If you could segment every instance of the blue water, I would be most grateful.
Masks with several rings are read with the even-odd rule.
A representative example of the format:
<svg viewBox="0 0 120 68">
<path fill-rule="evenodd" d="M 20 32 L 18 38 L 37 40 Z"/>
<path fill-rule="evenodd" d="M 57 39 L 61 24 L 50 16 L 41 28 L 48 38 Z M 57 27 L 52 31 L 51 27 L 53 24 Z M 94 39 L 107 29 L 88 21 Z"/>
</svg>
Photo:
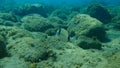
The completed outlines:
<svg viewBox="0 0 120 68">
<path fill-rule="evenodd" d="M 21 0 L 23 1 L 19 0 L 14 0 L 18 3 L 43 3 L 47 4 L 60 5 L 64 4 L 69 5 L 80 5 L 87 4 L 93 2 L 107 3 L 112 4 L 119 4 L 120 2 L 120 0 Z"/>
<path fill-rule="evenodd" d="M 92 2 L 98 2 L 102 4 L 116 5 L 118 5 L 120 2 L 120 0 L 0 0 L 0 3 L 4 5 L 4 1 L 7 1 L 8 5 L 9 3 L 13 5 L 14 4 L 19 4 L 30 3 L 34 4 L 35 3 L 45 4 L 50 5 L 56 5 L 54 6 L 63 5 L 67 5 L 65 6 L 70 5 L 76 5 L 77 6 L 84 5 L 88 4 Z M 5 3 L 6 5 L 6 2 Z"/>
</svg>

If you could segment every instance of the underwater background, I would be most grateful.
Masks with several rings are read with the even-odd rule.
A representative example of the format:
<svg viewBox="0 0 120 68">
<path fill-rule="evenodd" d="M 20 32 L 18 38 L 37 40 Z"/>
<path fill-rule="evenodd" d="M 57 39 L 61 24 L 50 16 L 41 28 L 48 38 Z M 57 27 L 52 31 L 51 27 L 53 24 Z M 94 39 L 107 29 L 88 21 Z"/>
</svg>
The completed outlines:
<svg viewBox="0 0 120 68">
<path fill-rule="evenodd" d="M 120 68 L 120 0 L 0 0 L 0 68 Z"/>
</svg>

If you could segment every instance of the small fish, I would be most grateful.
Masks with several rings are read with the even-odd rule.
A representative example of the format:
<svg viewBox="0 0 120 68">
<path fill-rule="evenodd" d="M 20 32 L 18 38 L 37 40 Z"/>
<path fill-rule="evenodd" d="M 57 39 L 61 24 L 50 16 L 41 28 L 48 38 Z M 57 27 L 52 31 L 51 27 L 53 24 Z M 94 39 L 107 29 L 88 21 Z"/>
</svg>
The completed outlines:
<svg viewBox="0 0 120 68">
<path fill-rule="evenodd" d="M 57 30 L 55 35 L 57 36 L 60 35 L 61 31 L 61 28 L 57 28 L 59 29 Z"/>
</svg>

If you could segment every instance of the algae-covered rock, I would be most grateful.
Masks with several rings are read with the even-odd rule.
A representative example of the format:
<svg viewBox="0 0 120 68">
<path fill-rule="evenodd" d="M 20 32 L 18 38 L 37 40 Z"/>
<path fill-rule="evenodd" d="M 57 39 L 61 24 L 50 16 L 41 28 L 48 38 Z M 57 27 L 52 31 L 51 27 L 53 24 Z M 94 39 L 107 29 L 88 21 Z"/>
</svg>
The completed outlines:
<svg viewBox="0 0 120 68">
<path fill-rule="evenodd" d="M 114 29 L 110 29 L 106 31 L 106 34 L 108 38 L 112 41 L 118 38 L 120 38 L 120 31 Z"/>
<path fill-rule="evenodd" d="M 63 20 L 56 16 L 50 16 L 49 18 L 50 22 L 54 27 L 59 28 L 57 27 L 66 28 L 66 24 L 68 24 Z"/>
<path fill-rule="evenodd" d="M 31 32 L 31 33 L 33 37 L 33 38 L 38 39 L 46 39 L 48 35 L 46 33 L 38 32 Z"/>
<path fill-rule="evenodd" d="M 82 36 L 81 35 L 87 36 L 92 38 L 96 38 L 100 40 L 101 41 L 103 41 L 105 38 L 105 34 L 106 34 L 103 25 L 102 27 L 102 23 L 96 19 L 89 16 L 90 15 L 83 14 L 79 14 L 75 16 L 70 20 L 70 22 L 68 24 L 68 29 L 66 30 L 68 30 L 71 37 L 76 36 L 74 35 L 78 36 Z"/>
<path fill-rule="evenodd" d="M 57 60 L 59 61 L 55 63 L 54 64 L 56 68 L 58 67 L 69 68 L 104 68 L 104 66 L 105 66 L 107 62 L 106 59 L 103 58 L 100 54 L 96 52 L 92 53 L 93 52 L 87 52 L 83 50 L 78 49 L 75 49 L 71 50 L 66 50 L 64 54 L 60 55 L 59 56 Z"/>
<path fill-rule="evenodd" d="M 68 49 L 72 49 L 76 47 L 71 43 L 67 42 L 69 43 L 63 42 L 65 41 L 59 40 L 56 36 L 55 38 L 54 36 L 49 38 L 48 37 L 47 42 L 51 45 L 49 46 L 50 50 L 49 49 L 50 53 L 51 56 L 48 57 L 50 58 L 45 61 L 42 61 L 37 64 L 37 68 L 44 68 L 42 67 L 47 68 L 54 68 L 52 67 L 59 68 L 55 65 L 59 65 L 59 67 L 60 67 L 64 66 L 56 62 L 59 62 L 60 59 L 58 59 L 60 55 L 66 54 L 65 53 L 66 51 L 64 50 Z M 66 55 L 66 57 L 67 57 L 67 56 Z M 65 57 L 64 56 L 64 58 L 65 58 Z M 65 62 L 66 62 L 66 61 L 65 60 Z M 65 65 L 66 65 L 66 64 L 65 63 Z"/>
<path fill-rule="evenodd" d="M 60 18 L 61 19 L 66 21 L 67 20 L 69 15 L 70 15 L 71 12 L 70 9 L 64 8 L 59 8 L 61 9 L 56 9 L 56 10 L 52 12 L 51 16 L 56 16 Z"/>
<path fill-rule="evenodd" d="M 99 20 L 104 23 L 110 23 L 110 22 L 112 18 L 108 10 L 103 6 L 99 4 L 95 3 L 90 5 L 87 7 L 87 13 L 91 16 L 98 19 Z"/>
<path fill-rule="evenodd" d="M 12 30 L 7 31 L 6 38 L 7 38 L 7 42 L 10 43 L 10 42 L 19 38 L 28 37 L 33 37 L 33 35 L 28 31 L 23 29 L 15 28 L 10 29 Z"/>
<path fill-rule="evenodd" d="M 0 18 L 0 25 L 5 26 L 14 26 L 15 24 L 19 24 L 11 21 L 5 20 Z"/>
<path fill-rule="evenodd" d="M 40 16 L 41 15 L 35 14 L 31 14 L 33 15 L 30 15 L 23 17 L 21 21 L 23 22 L 23 28 L 24 28 L 30 31 L 35 32 L 43 32 L 47 30 L 48 29 L 53 28 L 53 25 L 49 23 L 49 20 L 45 18 Z"/>
<path fill-rule="evenodd" d="M 8 28 L 4 26 L 0 26 L 0 58 L 2 58 L 8 56 L 6 49 L 7 41 L 7 40 L 6 36 L 9 30 L 10 30 L 12 29 L 8 27 Z"/>
<path fill-rule="evenodd" d="M 12 27 L 6 26 L 8 27 L 4 26 L 0 26 L 0 35 L 2 35 L 7 41 L 7 43 L 9 43 L 9 39 L 14 40 L 18 38 L 27 37 L 33 37 L 31 33 L 30 35 L 30 32 L 24 29 L 21 29 L 17 27 Z"/>
<path fill-rule="evenodd" d="M 60 37 L 56 36 L 52 36 L 48 38 L 47 37 L 46 41 L 49 45 L 49 49 L 50 48 L 58 50 L 62 50 L 70 47 L 66 44 L 66 40 L 63 38 L 62 40 Z"/>
<path fill-rule="evenodd" d="M 43 61 L 39 63 L 38 62 L 36 68 L 55 68 L 54 64 L 53 66 L 53 61 Z"/>
<path fill-rule="evenodd" d="M 6 48 L 6 44 L 4 43 L 6 43 L 5 39 L 1 34 L 0 37 L 0 58 L 2 58 L 6 56 L 7 56 Z"/>
<path fill-rule="evenodd" d="M 120 40 L 119 42 L 120 38 L 119 36 L 118 38 L 116 38 L 112 39 L 112 41 L 108 43 L 106 43 L 108 44 L 104 47 L 112 49 L 114 51 L 119 51 L 120 49 Z"/>
<path fill-rule="evenodd" d="M 20 7 L 13 11 L 14 13 L 20 16 L 23 16 L 35 13 L 38 14 L 39 14 L 44 17 L 47 17 L 47 12 L 45 6 L 44 6 L 40 4 L 25 4 L 24 6 L 20 6 Z"/>
<path fill-rule="evenodd" d="M 111 23 L 110 24 L 112 27 L 112 29 L 119 30 L 120 30 L 120 12 L 119 14 L 120 10 L 120 6 L 115 6 L 115 5 L 111 7 L 109 7 L 112 17 Z"/>
<path fill-rule="evenodd" d="M 112 18 L 113 28 L 119 30 L 120 30 L 120 14 L 118 15 L 117 15 Z"/>
<path fill-rule="evenodd" d="M 7 32 L 11 30 L 15 27 L 12 28 L 12 27 L 0 26 L 0 35 L 1 35 L 5 38 L 7 37 L 5 36 L 9 33 Z"/>
<path fill-rule="evenodd" d="M 17 16 L 12 13 L 0 13 L 0 18 L 4 19 L 5 20 L 16 22 L 18 21 Z"/>
<path fill-rule="evenodd" d="M 78 46 L 84 49 L 96 49 L 101 50 L 102 49 L 102 45 L 98 40 L 85 37 L 79 37 L 79 38 L 76 42 L 77 46 Z"/>
<path fill-rule="evenodd" d="M 47 53 L 46 52 L 45 44 L 42 44 L 43 42 L 38 41 L 30 37 L 22 37 L 24 38 L 15 39 L 17 40 L 13 41 L 7 45 L 7 51 L 11 56 L 18 55 L 18 57 L 25 59 L 26 61 L 37 62 L 42 58 L 43 58 L 43 55 Z"/>
<path fill-rule="evenodd" d="M 19 23 L 18 22 L 17 16 L 11 13 L 0 13 L 0 25 L 8 26 L 12 26 Z"/>
<path fill-rule="evenodd" d="M 58 29 L 56 28 L 52 28 L 45 31 L 45 32 L 48 36 L 52 36 L 56 35 L 56 33 Z"/>
<path fill-rule="evenodd" d="M 64 41 L 68 41 L 68 36 L 69 38 L 68 33 L 68 31 L 62 28 L 57 28 L 59 29 L 50 29 L 45 32 L 49 35 L 47 36 L 55 36 L 61 40 Z"/>
<path fill-rule="evenodd" d="M 57 53 L 56 58 L 57 56 L 56 61 L 49 60 L 40 62 L 38 63 L 37 68 L 43 68 L 41 67 L 48 68 L 105 68 L 106 64 L 107 64 L 107 60 L 105 59 L 104 58 L 100 53 L 95 51 L 95 52 L 90 51 L 86 51 L 79 48 L 76 48 L 74 45 L 70 44 L 72 48 L 68 49 L 64 49 L 63 51 L 57 51 Z"/>
<path fill-rule="evenodd" d="M 59 31 L 57 30 L 56 34 L 57 38 L 58 36 L 60 40 L 65 41 L 69 41 L 68 37 L 69 37 L 68 35 L 68 31 L 64 29 L 60 29 L 60 33 L 57 33 Z"/>
<path fill-rule="evenodd" d="M 11 57 L 7 57 L 0 60 L 0 67 L 3 68 L 30 68 L 29 65 L 30 67 L 30 63 L 29 62 L 25 62 L 24 60 L 17 57 L 18 56 L 15 56 Z"/>
<path fill-rule="evenodd" d="M 108 61 L 108 65 L 105 67 L 110 68 L 119 68 L 120 67 L 119 63 L 120 65 L 120 60 L 119 62 L 120 58 L 120 52 L 117 52 L 112 55 L 108 57 L 107 56 Z"/>
</svg>

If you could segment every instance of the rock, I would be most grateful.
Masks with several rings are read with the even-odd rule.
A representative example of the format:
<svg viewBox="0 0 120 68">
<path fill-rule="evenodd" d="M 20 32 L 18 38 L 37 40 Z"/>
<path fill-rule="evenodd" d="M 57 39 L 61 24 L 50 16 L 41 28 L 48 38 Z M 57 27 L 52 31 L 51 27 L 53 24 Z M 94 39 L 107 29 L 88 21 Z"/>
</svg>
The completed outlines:
<svg viewBox="0 0 120 68">
<path fill-rule="evenodd" d="M 101 21 L 101 22 L 107 24 L 105 23 L 110 23 L 110 22 L 112 18 L 112 17 L 107 9 L 101 5 L 96 3 L 92 4 L 87 7 L 87 13 L 91 16 L 95 18 L 96 18 Z"/>
<path fill-rule="evenodd" d="M 13 11 L 16 15 L 23 16 L 36 13 L 37 14 L 39 14 L 44 17 L 47 17 L 47 12 L 45 6 L 38 4 L 25 4 L 25 5 L 20 7 Z"/>
<path fill-rule="evenodd" d="M 85 36 L 93 38 L 96 38 L 101 41 L 104 41 L 105 40 L 105 36 L 106 34 L 103 26 L 101 22 L 96 19 L 89 16 L 90 15 L 83 14 L 79 14 L 75 16 L 70 20 L 70 22 L 68 24 L 68 29 L 67 29 L 69 33 L 70 37 L 78 36 L 82 36 L 80 35 Z"/>
<path fill-rule="evenodd" d="M 6 51 L 7 40 L 6 36 L 8 31 L 11 29 L 10 27 L 0 26 L 0 59 L 8 56 L 7 49 Z"/>
<path fill-rule="evenodd" d="M 50 16 L 49 18 L 50 22 L 54 27 L 59 28 L 57 27 L 63 28 L 67 28 L 66 25 L 67 23 L 63 20 L 58 17 L 54 16 Z"/>
<path fill-rule="evenodd" d="M 63 50 L 67 48 L 68 48 L 69 50 L 70 46 L 66 44 L 66 39 L 62 38 L 62 40 L 60 37 L 56 36 L 51 36 L 47 38 L 46 41 L 49 45 L 49 48 L 53 50 Z"/>
<path fill-rule="evenodd" d="M 31 33 L 33 37 L 33 38 L 38 39 L 46 39 L 48 35 L 46 33 L 38 32 L 31 32 Z"/>
<path fill-rule="evenodd" d="M 18 28 L 19 27 L 12 27 L 6 26 L 8 27 L 4 26 L 0 26 L 0 35 L 2 35 L 5 39 L 5 41 L 6 39 L 8 44 L 10 41 L 11 40 L 15 40 L 19 38 L 26 37 L 33 37 L 31 33 L 30 35 L 30 32 L 26 30 Z"/>
<path fill-rule="evenodd" d="M 112 39 L 112 41 L 108 43 L 103 47 L 107 47 L 105 48 L 110 49 L 114 51 L 119 51 L 120 49 L 120 44 L 119 46 L 120 42 L 119 39 L 120 41 L 120 37 L 119 36 L 116 38 Z"/>
<path fill-rule="evenodd" d="M 84 49 L 96 49 L 101 50 L 102 49 L 102 45 L 98 40 L 90 39 L 92 38 L 82 37 L 78 37 L 80 38 L 76 41 L 76 45 Z"/>
<path fill-rule="evenodd" d="M 112 23 L 114 24 L 112 24 L 114 29 L 119 30 L 120 30 L 120 14 L 112 18 Z"/>
<path fill-rule="evenodd" d="M 28 31 L 23 29 L 15 28 L 10 29 L 12 30 L 7 31 L 6 37 L 7 41 L 7 43 L 11 43 L 10 42 L 15 40 L 19 38 L 28 37 L 32 37 L 33 39 L 33 35 Z"/>
<path fill-rule="evenodd" d="M 15 24 L 19 24 L 11 21 L 5 20 L 0 18 L 0 25 L 5 26 L 14 26 Z"/>
<path fill-rule="evenodd" d="M 120 30 L 120 13 L 119 13 L 120 12 L 120 6 L 112 6 L 112 7 L 109 7 L 112 17 L 111 23 L 109 23 L 113 27 L 111 29 Z M 110 29 L 110 28 L 109 29 Z"/>
<path fill-rule="evenodd" d="M 18 20 L 17 16 L 11 13 L 0 13 L 0 25 L 9 26 L 14 26 L 15 24 L 19 24 L 18 21 Z"/>
<path fill-rule="evenodd" d="M 61 9 L 57 9 L 51 13 L 51 16 L 55 17 L 53 16 L 55 16 L 65 21 L 69 18 L 68 17 L 70 14 L 71 13 L 69 9 L 65 8 L 59 8 Z"/>
<path fill-rule="evenodd" d="M 36 68 L 54 68 L 53 61 L 43 61 L 38 63 Z"/>
<path fill-rule="evenodd" d="M 111 40 L 109 41 L 111 41 L 116 39 L 120 37 L 120 31 L 112 29 L 111 29 L 107 31 L 106 32 L 107 37 Z"/>
<path fill-rule="evenodd" d="M 55 36 L 58 29 L 56 28 L 53 28 L 49 29 L 46 31 L 44 32 L 49 36 Z"/>
<path fill-rule="evenodd" d="M 22 27 L 32 32 L 44 32 L 48 29 L 53 28 L 55 27 L 53 25 L 49 23 L 49 20 L 45 18 L 40 16 L 41 15 L 35 14 L 31 14 L 33 15 L 29 15 L 22 18 L 21 21 L 23 22 Z"/>
<path fill-rule="evenodd" d="M 119 66 L 120 60 L 119 62 L 120 58 L 120 52 L 117 52 L 113 54 L 106 58 L 107 60 L 108 58 L 108 65 L 105 67 L 114 68 L 119 68 Z"/>
<path fill-rule="evenodd" d="M 26 61 L 35 62 L 39 62 L 39 60 L 43 58 L 44 54 L 46 54 L 47 51 L 45 47 L 46 46 L 43 41 L 38 41 L 30 37 L 22 37 L 24 38 L 19 38 L 14 41 L 13 41 L 7 45 L 7 52 L 12 56 L 16 55 L 21 58 L 22 58 Z"/>
<path fill-rule="evenodd" d="M 19 21 L 18 20 L 16 15 L 12 13 L 0 13 L 0 18 L 4 20 L 15 22 Z"/>
<path fill-rule="evenodd" d="M 8 37 L 6 37 L 8 33 L 8 31 L 12 30 L 13 28 L 14 30 L 14 27 L 10 27 L 6 26 L 8 27 L 4 26 L 0 26 L 0 35 L 1 35 L 6 39 Z"/>
<path fill-rule="evenodd" d="M 62 28 L 57 28 L 59 29 L 50 29 L 47 31 L 45 32 L 49 35 L 47 36 L 55 36 L 59 38 L 59 39 L 64 41 L 68 41 L 68 31 Z"/>
<path fill-rule="evenodd" d="M 7 68 L 29 68 L 30 63 L 29 62 L 25 62 L 24 59 L 21 59 L 17 57 L 19 56 L 14 56 L 12 57 L 7 57 L 0 60 L 0 67 Z"/>
<path fill-rule="evenodd" d="M 104 68 L 105 64 L 106 66 L 107 60 L 103 58 L 100 54 L 96 52 L 92 53 L 93 52 L 87 52 L 83 50 L 78 49 L 74 49 L 72 50 L 66 50 L 66 51 L 62 56 L 61 54 L 58 58 L 58 62 L 54 63 L 55 66 L 60 67 L 58 66 L 69 68 L 78 68 L 76 67 L 81 68 L 79 67 L 84 68 L 89 68 L 87 67 L 92 68 L 102 68 L 100 67 Z M 79 58 L 76 57 L 80 56 L 79 57 Z"/>
<path fill-rule="evenodd" d="M 68 41 L 68 31 L 64 29 L 62 29 L 61 27 L 60 32 L 58 35 L 56 31 L 56 36 L 59 37 L 60 40 L 64 41 Z M 58 31 L 58 30 L 57 29 L 57 31 Z"/>
<path fill-rule="evenodd" d="M 0 36 L 0 58 L 6 57 L 7 56 L 6 47 L 6 43 L 5 45 L 6 41 L 5 39 L 1 34 Z"/>
<path fill-rule="evenodd" d="M 70 49 L 65 49 L 62 51 L 56 51 L 58 52 L 56 57 L 57 57 L 55 62 L 51 60 L 43 61 L 38 63 L 37 68 L 44 68 L 42 67 L 47 68 L 55 68 L 53 67 L 58 68 L 63 68 L 61 67 L 66 68 L 105 68 L 105 67 L 107 64 L 107 60 L 105 59 L 104 58 L 101 54 L 101 53 L 94 51 L 95 52 L 90 51 L 86 51 L 79 48 L 75 48 L 77 47 Z"/>
</svg>

